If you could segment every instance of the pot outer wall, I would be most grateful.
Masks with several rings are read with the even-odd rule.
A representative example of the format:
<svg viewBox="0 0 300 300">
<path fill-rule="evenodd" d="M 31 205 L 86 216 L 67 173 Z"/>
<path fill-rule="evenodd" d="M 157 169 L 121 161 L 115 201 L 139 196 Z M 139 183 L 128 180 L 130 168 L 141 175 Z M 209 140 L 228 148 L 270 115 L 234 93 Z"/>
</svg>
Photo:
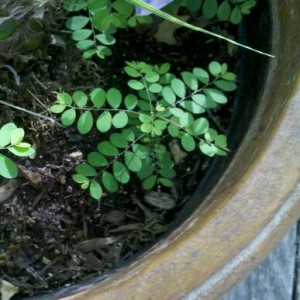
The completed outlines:
<svg viewBox="0 0 300 300">
<path fill-rule="evenodd" d="M 259 19 L 254 20 L 245 37 L 247 44 L 270 52 L 277 57 L 271 59 L 244 51 L 241 66 L 244 72 L 239 93 L 240 100 L 236 108 L 237 113 L 233 120 L 229 139 L 231 144 L 232 154 L 222 160 L 216 160 L 211 173 L 197 190 L 171 233 L 134 262 L 118 272 L 96 284 L 88 284 L 74 289 L 69 296 L 63 296 L 64 291 L 35 299 L 88 300 L 131 300 L 218 299 L 257 265 L 277 243 L 292 224 L 300 215 L 300 37 L 299 33 L 300 21 L 300 0 L 265 0 L 260 3 Z"/>
</svg>

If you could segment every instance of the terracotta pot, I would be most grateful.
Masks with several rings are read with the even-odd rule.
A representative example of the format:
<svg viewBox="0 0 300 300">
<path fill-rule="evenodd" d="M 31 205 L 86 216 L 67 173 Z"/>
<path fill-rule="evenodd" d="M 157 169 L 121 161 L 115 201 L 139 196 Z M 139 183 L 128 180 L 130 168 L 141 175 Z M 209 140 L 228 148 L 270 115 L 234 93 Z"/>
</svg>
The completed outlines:
<svg viewBox="0 0 300 300">
<path fill-rule="evenodd" d="M 102 281 L 73 288 L 67 297 L 65 290 L 48 296 L 44 299 L 125 300 L 142 300 L 151 299 L 170 300 L 179 299 L 193 290 L 198 296 L 190 299 L 217 299 L 258 264 L 279 240 L 300 214 L 300 71 L 300 0 L 273 0 L 260 2 L 258 12 L 249 23 L 249 29 L 244 35 L 244 42 L 274 54 L 276 58 L 271 59 L 243 50 L 241 86 L 239 92 L 240 99 L 237 105 L 230 136 L 232 154 L 226 158 L 215 162 L 210 173 L 197 190 L 171 233 L 138 259 Z"/>
</svg>

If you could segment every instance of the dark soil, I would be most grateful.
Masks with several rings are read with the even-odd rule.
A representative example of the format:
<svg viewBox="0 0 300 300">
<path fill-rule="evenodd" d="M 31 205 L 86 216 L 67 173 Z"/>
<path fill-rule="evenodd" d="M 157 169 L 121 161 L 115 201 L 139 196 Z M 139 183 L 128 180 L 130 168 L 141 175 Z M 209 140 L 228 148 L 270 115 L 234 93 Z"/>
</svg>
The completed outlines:
<svg viewBox="0 0 300 300">
<path fill-rule="evenodd" d="M 20 288 L 22 295 L 33 295 L 39 292 L 74 283 L 114 268 L 166 232 L 170 223 L 176 216 L 199 180 L 205 175 L 210 163 L 209 159 L 193 154 L 176 166 L 179 174 L 172 189 L 162 191 L 177 201 L 177 206 L 171 210 L 164 210 L 147 205 L 144 200 L 145 195 L 136 182 L 124 187 L 117 194 L 108 194 L 99 202 L 93 200 L 71 180 L 71 175 L 76 164 L 83 161 L 96 142 L 101 141 L 101 136 L 95 132 L 86 137 L 80 136 L 74 128 L 64 129 L 49 121 L 1 106 L 0 118 L 3 124 L 11 120 L 26 129 L 27 138 L 36 146 L 37 154 L 34 159 L 20 159 L 18 163 L 20 168 L 20 175 L 18 179 L 11 181 L 0 180 L 0 189 L 12 192 L 10 197 L 0 204 L 0 277 Z M 197 67 L 206 67 L 211 59 L 228 63 L 232 69 L 236 67 L 237 56 L 232 54 L 224 43 L 200 34 L 183 29 L 176 30 L 177 45 L 171 46 L 158 42 L 150 35 L 151 31 L 147 29 L 140 32 L 132 31 L 122 31 L 116 37 L 118 42 L 113 48 L 113 57 L 102 60 L 84 61 L 67 34 L 57 34 L 66 42 L 64 47 L 49 44 L 51 32 L 48 33 L 48 40 L 37 52 L 16 57 L 5 63 L 12 65 L 21 76 L 21 87 L 16 87 L 8 71 L 2 69 L 0 76 L 1 83 L 0 98 L 8 102 L 45 115 L 50 116 L 47 110 L 55 100 L 55 93 L 63 90 L 69 92 L 79 89 L 87 92 L 98 86 L 106 88 L 113 86 L 123 88 L 127 82 L 123 71 L 124 61 L 138 60 L 154 64 L 168 62 L 172 62 L 172 72 L 177 73 Z M 214 112 L 216 116 L 211 122 L 216 126 L 226 128 L 229 122 L 232 104 Z M 232 29 L 213 24 L 209 29 L 219 33 L 221 30 L 229 34 Z"/>
</svg>

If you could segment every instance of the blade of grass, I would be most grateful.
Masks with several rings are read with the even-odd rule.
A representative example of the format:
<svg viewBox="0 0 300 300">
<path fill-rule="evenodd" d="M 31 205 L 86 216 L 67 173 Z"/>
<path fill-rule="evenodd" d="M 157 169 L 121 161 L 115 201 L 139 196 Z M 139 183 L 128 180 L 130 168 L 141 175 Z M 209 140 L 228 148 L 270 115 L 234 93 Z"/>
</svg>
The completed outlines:
<svg viewBox="0 0 300 300">
<path fill-rule="evenodd" d="M 143 8 L 158 16 L 167 20 L 171 22 L 175 23 L 193 30 L 207 34 L 212 36 L 226 41 L 235 45 L 249 50 L 269 57 L 275 57 L 275 56 L 250 47 L 239 43 L 235 41 L 225 37 L 204 29 L 190 24 L 180 20 L 179 19 L 164 12 L 148 4 L 141 0 L 126 0 L 130 3 Z"/>
</svg>

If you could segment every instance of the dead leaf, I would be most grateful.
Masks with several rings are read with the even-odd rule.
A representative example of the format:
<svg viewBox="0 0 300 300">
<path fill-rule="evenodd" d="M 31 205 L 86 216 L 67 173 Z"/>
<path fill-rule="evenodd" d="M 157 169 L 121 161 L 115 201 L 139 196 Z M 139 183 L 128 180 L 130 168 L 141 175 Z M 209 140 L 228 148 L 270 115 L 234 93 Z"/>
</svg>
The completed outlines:
<svg viewBox="0 0 300 300">
<path fill-rule="evenodd" d="M 1 285 L 1 290 L 2 300 L 10 300 L 15 294 L 19 292 L 19 288 L 15 286 L 9 282 L 4 280 L 2 280 Z"/>
<path fill-rule="evenodd" d="M 175 39 L 174 34 L 176 30 L 182 26 L 166 20 L 164 20 L 158 25 L 158 29 L 156 34 L 154 35 L 157 41 L 171 45 L 178 45 L 178 41 Z M 185 15 L 183 16 L 178 14 L 180 6 L 176 5 L 172 5 L 168 7 L 167 12 L 169 14 L 177 18 L 182 21 L 186 22 L 188 20 L 189 16 Z"/>
<path fill-rule="evenodd" d="M 0 203 L 5 201 L 6 200 L 11 197 L 18 188 L 20 184 L 20 181 L 17 179 L 12 179 L 14 180 L 10 180 L 6 183 L 0 186 Z"/>
<path fill-rule="evenodd" d="M 170 194 L 165 193 L 161 192 L 151 191 L 144 196 L 144 201 L 149 204 L 155 207 L 168 210 L 174 208 L 176 204 L 175 200 L 174 200 Z"/>
<path fill-rule="evenodd" d="M 113 210 L 108 213 L 105 213 L 102 218 L 103 221 L 116 225 L 120 225 L 124 221 L 126 217 L 124 212 L 117 210 Z"/>
<path fill-rule="evenodd" d="M 92 253 L 88 253 L 84 255 L 86 259 L 88 264 L 92 266 L 95 270 L 99 270 L 103 269 L 104 265 L 104 263 L 99 260 L 97 256 Z"/>
<path fill-rule="evenodd" d="M 179 145 L 177 140 L 174 140 L 168 144 L 172 156 L 174 160 L 175 164 L 179 164 L 187 155 L 187 153 L 183 151 Z"/>
<path fill-rule="evenodd" d="M 32 171 L 25 167 L 26 166 L 18 165 L 21 175 L 27 180 L 28 180 L 31 185 L 35 188 L 39 188 L 39 186 L 42 182 L 43 178 L 42 174 L 38 173 L 39 172 Z"/>
<path fill-rule="evenodd" d="M 106 238 L 96 238 L 88 240 L 83 241 L 78 243 L 77 248 L 80 251 L 85 252 L 89 252 L 94 250 L 98 248 L 104 247 L 108 245 L 112 244 L 118 241 L 118 238 L 116 237 L 108 237 Z"/>
<path fill-rule="evenodd" d="M 178 41 L 175 39 L 174 34 L 176 30 L 177 29 L 182 27 L 181 25 L 165 20 L 158 25 L 158 29 L 155 35 L 154 36 L 158 42 L 167 43 L 165 44 L 174 45 L 178 45 Z M 185 22 L 190 18 L 186 15 L 182 16 L 175 15 L 175 17 Z"/>
</svg>

